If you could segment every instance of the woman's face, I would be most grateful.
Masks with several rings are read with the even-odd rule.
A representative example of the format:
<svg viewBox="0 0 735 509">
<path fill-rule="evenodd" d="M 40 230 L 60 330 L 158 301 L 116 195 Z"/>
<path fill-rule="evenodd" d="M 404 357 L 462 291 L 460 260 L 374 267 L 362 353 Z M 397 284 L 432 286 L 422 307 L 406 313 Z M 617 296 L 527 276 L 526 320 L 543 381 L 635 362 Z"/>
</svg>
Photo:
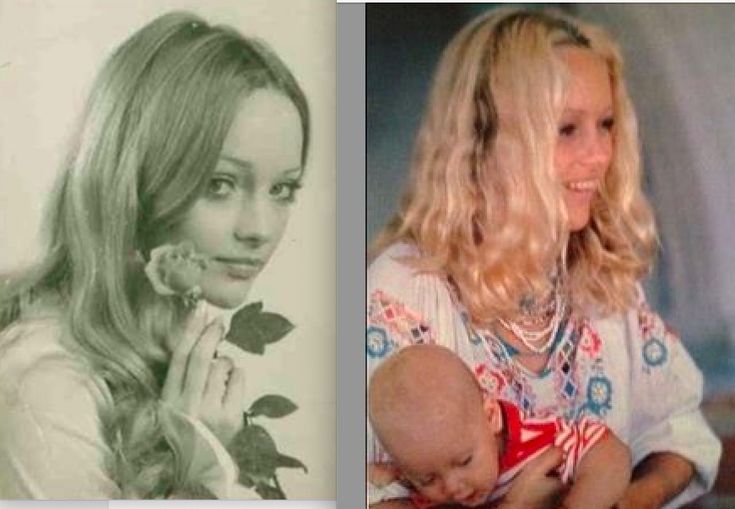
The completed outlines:
<svg viewBox="0 0 735 509">
<path fill-rule="evenodd" d="M 243 303 L 255 278 L 267 263 L 282 237 L 302 174 L 302 163 L 301 159 L 303 136 L 299 113 L 291 100 L 279 92 L 261 88 L 245 98 L 242 102 L 226 137 L 218 163 L 204 191 L 176 228 L 174 234 L 176 242 L 187 240 L 193 243 L 199 252 L 209 256 L 213 261 L 204 272 L 201 286 L 206 300 L 220 307 L 233 308 Z"/>
<path fill-rule="evenodd" d="M 591 204 L 596 197 L 612 159 L 614 121 L 611 82 L 606 62 L 589 50 L 569 46 L 558 51 L 568 67 L 570 76 L 565 105 L 559 124 L 559 130 L 554 159 L 556 172 L 563 186 L 563 195 L 567 210 L 569 231 L 578 231 L 584 228 L 590 220 Z"/>
</svg>

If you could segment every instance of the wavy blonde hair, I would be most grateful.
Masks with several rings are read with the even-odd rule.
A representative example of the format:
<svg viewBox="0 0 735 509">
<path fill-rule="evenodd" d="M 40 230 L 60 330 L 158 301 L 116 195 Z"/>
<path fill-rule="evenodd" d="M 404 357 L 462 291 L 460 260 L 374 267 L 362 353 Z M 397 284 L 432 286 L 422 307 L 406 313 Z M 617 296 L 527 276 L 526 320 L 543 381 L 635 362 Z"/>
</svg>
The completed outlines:
<svg viewBox="0 0 735 509">
<path fill-rule="evenodd" d="M 48 244 L 45 255 L 35 267 L 5 283 L 0 294 L 0 331 L 19 318 L 30 305 L 49 294 L 59 296 L 70 345 L 87 361 L 112 392 L 113 404 L 100 410 L 106 439 L 114 454 L 108 472 L 121 488 L 123 498 L 164 498 L 177 490 L 198 488 L 181 484 L 184 467 L 166 440 L 157 417 L 157 405 L 170 358 L 168 337 L 180 334 L 189 311 L 178 301 L 156 294 L 143 273 L 143 265 L 135 253 L 147 254 L 183 217 L 207 185 L 240 102 L 256 90 L 266 88 L 278 91 L 291 100 L 299 112 L 303 131 L 302 163 L 306 160 L 309 135 L 309 115 L 306 97 L 286 65 L 263 42 L 242 36 L 230 27 L 208 25 L 203 19 L 187 13 L 169 13 L 149 23 L 120 46 L 107 61 L 96 80 L 75 142 L 56 188 L 47 217 Z"/>
<path fill-rule="evenodd" d="M 617 45 L 600 29 L 552 11 L 535 11 L 500 8 L 473 20 L 454 37 L 441 57 L 415 148 L 409 184 L 398 213 L 375 240 L 373 254 L 402 239 L 415 243 L 421 254 L 410 262 L 421 270 L 449 277 L 475 324 L 486 324 L 493 318 L 517 314 L 520 300 L 529 295 L 540 296 L 549 291 L 549 275 L 564 249 L 567 262 L 567 283 L 576 310 L 592 305 L 604 312 L 620 311 L 634 302 L 636 282 L 649 270 L 657 243 L 652 211 L 642 192 L 636 117 L 623 81 L 623 61 Z M 566 227 L 566 210 L 553 164 L 559 119 L 564 107 L 568 71 L 557 50 L 564 45 L 586 48 L 603 58 L 608 66 L 612 87 L 614 116 L 614 145 L 612 163 L 592 208 L 590 223 L 581 231 L 570 234 Z"/>
</svg>

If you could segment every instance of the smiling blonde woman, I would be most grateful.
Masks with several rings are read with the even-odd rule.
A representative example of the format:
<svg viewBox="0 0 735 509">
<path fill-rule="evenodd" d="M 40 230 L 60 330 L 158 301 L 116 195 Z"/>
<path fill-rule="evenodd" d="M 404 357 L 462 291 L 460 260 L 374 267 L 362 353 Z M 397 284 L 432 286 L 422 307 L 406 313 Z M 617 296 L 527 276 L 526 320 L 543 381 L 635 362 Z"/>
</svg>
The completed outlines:
<svg viewBox="0 0 735 509">
<path fill-rule="evenodd" d="M 414 343 L 440 343 L 457 353 L 471 369 L 487 394 L 513 402 L 532 416 L 589 417 L 603 420 L 630 449 L 635 467 L 633 479 L 617 507 L 678 507 L 712 487 L 721 448 L 699 411 L 703 378 L 675 334 L 647 304 L 639 281 L 650 269 L 657 241 L 653 214 L 642 192 L 636 118 L 624 84 L 622 55 L 613 41 L 599 28 L 553 12 L 501 8 L 473 20 L 456 35 L 442 54 L 416 144 L 409 185 L 398 213 L 377 239 L 368 273 L 367 365 L 369 374 L 391 353 Z M 522 473 L 500 507 L 545 507 L 560 486 L 546 476 L 555 466 L 553 456 L 544 455 Z M 407 505 L 405 488 L 398 484 L 382 487 L 370 485 L 371 503 L 383 507 Z M 378 464 L 391 461 L 369 428 L 367 463 Z"/>
</svg>

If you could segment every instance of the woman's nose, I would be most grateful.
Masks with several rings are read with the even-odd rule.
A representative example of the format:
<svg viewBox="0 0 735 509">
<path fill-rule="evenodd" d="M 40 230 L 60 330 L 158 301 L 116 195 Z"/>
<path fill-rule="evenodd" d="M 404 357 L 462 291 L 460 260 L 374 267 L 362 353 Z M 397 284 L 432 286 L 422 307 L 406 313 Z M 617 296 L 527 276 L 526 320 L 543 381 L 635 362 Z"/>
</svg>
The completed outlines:
<svg viewBox="0 0 735 509">
<path fill-rule="evenodd" d="M 586 138 L 582 156 L 584 161 L 591 164 L 608 165 L 612 155 L 612 141 L 609 133 L 596 131 L 589 134 Z"/>
<path fill-rule="evenodd" d="M 253 197 L 253 199 L 244 200 L 244 201 L 238 212 L 238 216 L 235 223 L 234 234 L 235 238 L 240 242 L 246 244 L 248 248 L 256 249 L 269 241 L 272 227 L 270 205 L 267 201 Z"/>
</svg>

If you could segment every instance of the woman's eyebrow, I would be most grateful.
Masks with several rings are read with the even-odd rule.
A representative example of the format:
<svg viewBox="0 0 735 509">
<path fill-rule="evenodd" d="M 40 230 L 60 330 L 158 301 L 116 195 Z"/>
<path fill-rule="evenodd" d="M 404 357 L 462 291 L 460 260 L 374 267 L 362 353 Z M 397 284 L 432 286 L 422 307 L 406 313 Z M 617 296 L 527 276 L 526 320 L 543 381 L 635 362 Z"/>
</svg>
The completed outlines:
<svg viewBox="0 0 735 509">
<path fill-rule="evenodd" d="M 243 169 L 248 170 L 252 169 L 253 167 L 252 163 L 235 157 L 222 154 L 220 158 L 237 166 Z"/>
<path fill-rule="evenodd" d="M 563 109 L 563 114 L 570 115 L 582 115 L 593 110 L 590 109 L 582 108 L 567 107 Z M 614 107 L 611 105 L 600 109 L 599 112 L 601 114 L 605 114 L 614 113 Z M 597 113 L 596 111 L 592 113 Z"/>
<path fill-rule="evenodd" d="M 253 170 L 254 167 L 252 163 L 248 161 L 224 154 L 220 155 L 220 159 L 224 160 L 238 167 L 243 170 Z M 290 176 L 299 177 L 303 172 L 303 167 L 299 166 L 290 168 L 283 171 L 282 174 L 287 177 L 292 177 Z"/>
</svg>

